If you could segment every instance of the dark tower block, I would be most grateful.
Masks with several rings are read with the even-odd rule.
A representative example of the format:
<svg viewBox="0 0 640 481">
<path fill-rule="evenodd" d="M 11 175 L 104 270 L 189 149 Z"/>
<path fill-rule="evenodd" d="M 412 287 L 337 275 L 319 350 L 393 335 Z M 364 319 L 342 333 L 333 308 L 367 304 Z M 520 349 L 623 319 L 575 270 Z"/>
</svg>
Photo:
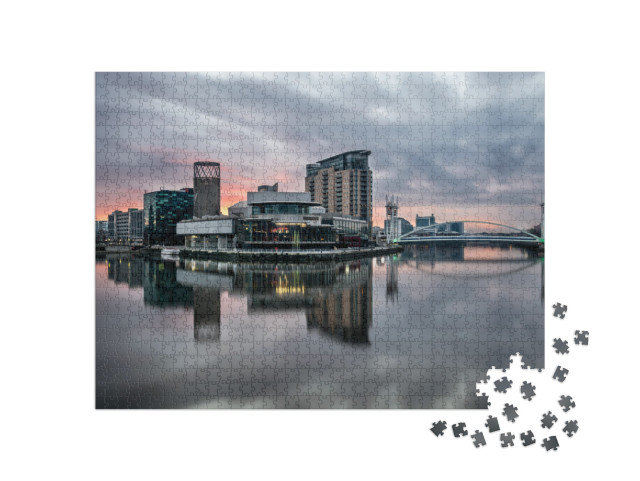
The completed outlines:
<svg viewBox="0 0 640 481">
<path fill-rule="evenodd" d="M 220 164 L 216 162 L 196 162 L 194 165 L 194 189 L 195 193 L 194 206 L 194 217 L 212 216 L 220 214 Z"/>
</svg>

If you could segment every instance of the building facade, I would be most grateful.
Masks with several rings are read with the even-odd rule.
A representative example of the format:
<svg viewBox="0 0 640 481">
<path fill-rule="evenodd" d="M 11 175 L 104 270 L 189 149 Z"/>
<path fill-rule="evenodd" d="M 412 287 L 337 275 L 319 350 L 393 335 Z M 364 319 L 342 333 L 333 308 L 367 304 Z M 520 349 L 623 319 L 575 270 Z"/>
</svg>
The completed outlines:
<svg viewBox="0 0 640 481">
<path fill-rule="evenodd" d="M 371 231 L 373 210 L 372 193 L 372 173 L 369 167 L 368 158 L 372 151 L 358 150 L 343 153 L 306 166 L 305 191 L 311 193 L 311 201 L 315 202 L 324 207 L 327 213 L 341 214 L 358 218 L 367 222 L 369 236 Z"/>
<path fill-rule="evenodd" d="M 321 224 L 333 226 L 332 227 L 335 232 L 337 247 L 361 247 L 367 244 L 369 237 L 369 230 L 367 222 L 361 219 L 349 216 L 345 216 L 337 214 L 321 214 Z"/>
<path fill-rule="evenodd" d="M 177 191 L 163 190 L 157 191 L 144 194 L 144 242 L 151 245 L 156 244 L 161 244 L 174 245 L 182 241 L 177 236 L 176 226 L 179 221 L 192 219 L 194 211 L 194 189 L 190 188 L 185 188 Z"/>
<path fill-rule="evenodd" d="M 108 221 L 106 221 L 106 240 L 112 243 L 122 244 L 137 245 L 142 243 L 143 235 L 143 210 L 135 208 L 129 208 L 127 212 L 117 210 L 108 215 Z"/>
<path fill-rule="evenodd" d="M 426 227 L 430 225 L 432 225 L 436 223 L 434 214 L 431 214 L 431 216 L 422 216 L 416 215 L 416 228 L 422 227 Z"/>
<path fill-rule="evenodd" d="M 405 219 L 401 217 L 398 218 L 401 224 L 401 235 L 407 234 L 408 233 L 414 230 L 414 229 L 411 223 Z"/>
<path fill-rule="evenodd" d="M 101 221 L 95 220 L 95 230 L 96 242 L 103 242 L 107 240 L 108 236 L 108 221 Z"/>
<path fill-rule="evenodd" d="M 206 216 L 215 216 L 220 214 L 220 164 L 216 162 L 194 162 L 194 199 L 193 216 L 199 218 Z"/>
<path fill-rule="evenodd" d="M 318 204 L 311 201 L 310 192 L 280 192 L 271 188 L 247 193 L 247 201 L 236 208 L 229 208 L 230 216 L 213 216 L 202 219 L 183 220 L 177 225 L 177 235 L 184 235 L 185 246 L 193 248 L 216 249 L 238 248 L 249 249 L 285 249 L 332 248 L 337 240 L 332 226 L 322 224 L 321 214 L 311 214 L 310 209 Z"/>
<path fill-rule="evenodd" d="M 329 225 L 323 225 L 321 221 L 321 214 L 311 214 L 311 208 L 320 204 L 311 200 L 311 192 L 280 192 L 272 190 L 263 190 L 258 192 L 249 192 L 247 196 L 247 205 L 251 210 L 250 216 L 242 220 L 238 235 L 238 239 L 243 248 L 256 249 L 270 249 L 274 248 L 289 249 L 331 248 L 335 245 L 336 237 L 334 229 Z"/>
</svg>

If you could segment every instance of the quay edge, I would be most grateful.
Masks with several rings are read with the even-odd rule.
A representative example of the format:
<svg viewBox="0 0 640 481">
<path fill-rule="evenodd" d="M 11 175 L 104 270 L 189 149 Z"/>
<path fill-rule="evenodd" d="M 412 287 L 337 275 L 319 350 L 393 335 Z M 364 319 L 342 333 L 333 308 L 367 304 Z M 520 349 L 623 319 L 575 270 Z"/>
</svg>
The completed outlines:
<svg viewBox="0 0 640 481">
<path fill-rule="evenodd" d="M 290 263 L 337 262 L 362 258 L 373 257 L 398 253 L 404 250 L 402 246 L 383 247 L 356 249 L 348 249 L 318 252 L 318 251 L 247 251 L 240 250 L 230 251 L 205 250 L 181 248 L 179 254 L 180 259 L 214 260 L 224 262 L 236 262 L 240 263 L 249 262 L 281 264 Z"/>
</svg>

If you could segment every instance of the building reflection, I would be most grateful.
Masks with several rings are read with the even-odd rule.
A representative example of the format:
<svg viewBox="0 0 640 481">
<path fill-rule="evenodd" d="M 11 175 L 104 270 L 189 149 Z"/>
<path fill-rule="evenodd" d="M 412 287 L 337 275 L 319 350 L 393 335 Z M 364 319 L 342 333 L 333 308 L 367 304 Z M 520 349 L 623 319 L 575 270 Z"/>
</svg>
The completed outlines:
<svg viewBox="0 0 640 481">
<path fill-rule="evenodd" d="M 144 263 L 144 304 L 163 307 L 171 307 L 176 306 L 189 307 L 194 305 L 193 288 L 180 284 L 177 280 L 178 267 L 176 261 L 158 260 L 153 260 L 135 259 Z"/>
<path fill-rule="evenodd" d="M 389 301 L 394 302 L 398 299 L 398 273 L 399 259 L 395 256 L 389 258 L 386 264 L 386 301 L 389 302 Z"/>
<path fill-rule="evenodd" d="M 221 309 L 220 296 L 222 291 L 247 298 L 247 313 L 256 315 L 289 311 L 305 312 L 308 330 L 317 330 L 335 340 L 356 344 L 369 344 L 368 331 L 372 323 L 372 272 L 370 260 L 328 265 L 314 265 L 296 264 L 286 265 L 232 264 L 207 261 L 185 260 L 178 270 L 177 280 L 180 284 L 194 288 L 194 335 L 197 339 L 216 340 L 220 337 Z"/>
<path fill-rule="evenodd" d="M 212 288 L 193 286 L 194 296 L 194 339 L 199 342 L 216 341 L 220 341 L 221 315 L 221 301 L 220 292 L 217 288 Z"/>
<path fill-rule="evenodd" d="M 370 344 L 369 337 L 369 329 L 372 324 L 372 277 L 371 260 L 341 265 L 337 270 L 333 270 L 333 283 L 330 287 L 313 290 L 312 302 L 310 307 L 306 308 L 307 326 L 309 330 L 318 329 L 321 333 L 348 343 L 357 344 Z"/>
<path fill-rule="evenodd" d="M 144 276 L 144 260 L 122 255 L 107 254 L 106 259 L 108 278 L 118 284 L 126 283 L 131 288 L 142 287 Z"/>
</svg>

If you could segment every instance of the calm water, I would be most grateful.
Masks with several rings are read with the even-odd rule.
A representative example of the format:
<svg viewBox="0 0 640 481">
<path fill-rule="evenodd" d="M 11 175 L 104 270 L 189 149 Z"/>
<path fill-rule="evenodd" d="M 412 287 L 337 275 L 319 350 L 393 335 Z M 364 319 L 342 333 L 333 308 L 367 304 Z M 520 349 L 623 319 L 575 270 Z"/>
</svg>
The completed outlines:
<svg viewBox="0 0 640 481">
<path fill-rule="evenodd" d="M 400 255 L 328 265 L 259 265 L 193 261 L 173 262 L 114 255 L 96 259 L 97 312 L 96 321 L 96 406 L 104 408 L 486 408 L 476 396 L 475 384 L 490 367 L 508 367 L 510 355 L 519 351 L 527 365 L 544 367 L 543 261 L 518 248 L 456 247 L 410 247 Z"/>
</svg>

